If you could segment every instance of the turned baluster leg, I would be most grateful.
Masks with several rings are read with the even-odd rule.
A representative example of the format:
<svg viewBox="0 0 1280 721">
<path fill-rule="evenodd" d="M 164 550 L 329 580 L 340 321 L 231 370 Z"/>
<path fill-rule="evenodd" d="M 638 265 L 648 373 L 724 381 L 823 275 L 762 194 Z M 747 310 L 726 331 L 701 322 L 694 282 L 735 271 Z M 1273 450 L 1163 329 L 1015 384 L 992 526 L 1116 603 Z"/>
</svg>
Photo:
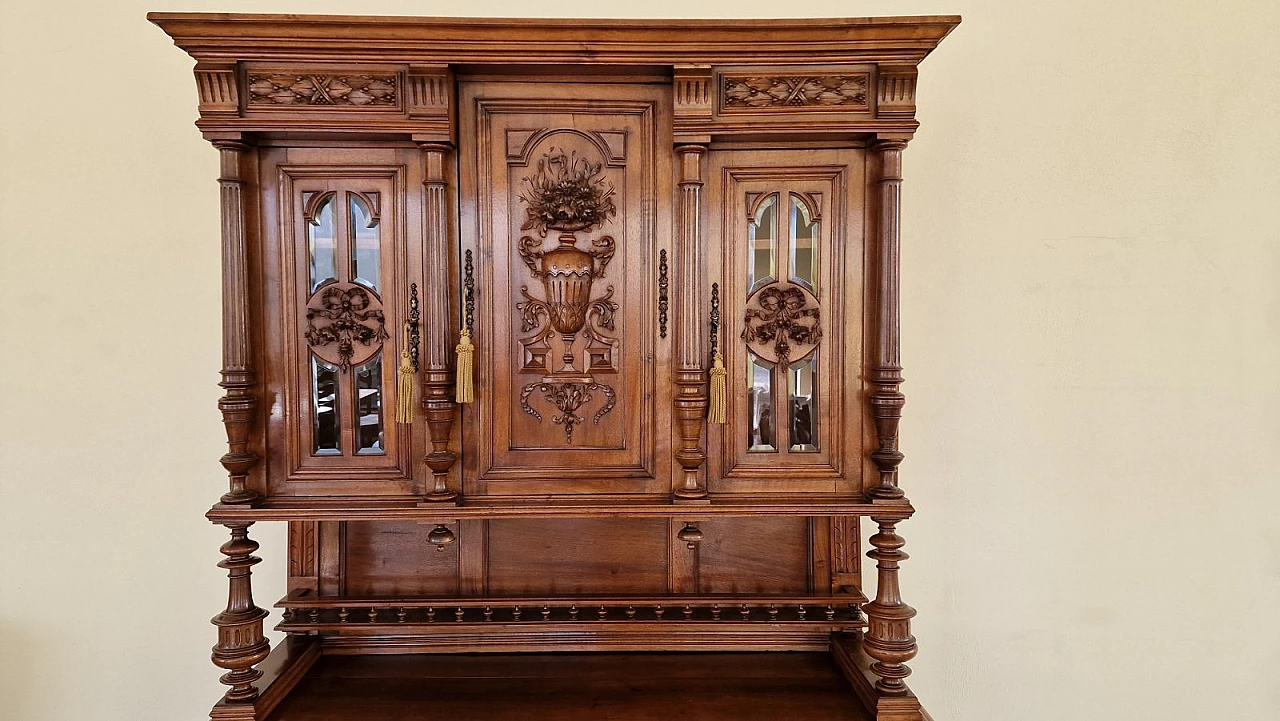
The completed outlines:
<svg viewBox="0 0 1280 721">
<path fill-rule="evenodd" d="M 902 152 L 907 144 L 904 140 L 881 140 L 873 147 L 880 153 L 880 217 L 877 260 L 877 327 L 875 359 L 869 378 L 872 389 L 869 398 L 878 438 L 878 447 L 869 455 L 879 471 L 879 483 L 869 492 L 873 499 L 900 499 L 905 495 L 898 485 L 898 466 L 904 458 L 898 447 L 898 427 L 905 399 L 899 388 L 903 380 L 900 362 L 899 315 L 900 190 L 902 179 Z"/>
<path fill-rule="evenodd" d="M 864 635 L 863 646 L 866 653 L 877 662 L 870 668 L 879 678 L 875 688 L 887 695 L 900 695 L 906 693 L 905 679 L 911 672 L 905 662 L 915 657 L 919 648 L 910 631 L 910 621 L 916 614 L 916 610 L 902 602 L 899 585 L 899 563 L 909 557 L 901 550 L 906 542 L 896 532 L 896 519 L 872 518 L 879 525 L 879 532 L 871 536 L 870 543 L 875 547 L 866 555 L 877 561 L 878 576 L 876 600 L 862 607 L 868 618 L 868 628 Z"/>
<path fill-rule="evenodd" d="M 229 671 L 220 678 L 220 682 L 231 687 L 223 697 L 229 702 L 250 702 L 258 696 L 260 690 L 252 684 L 263 674 L 253 666 L 264 660 L 270 652 L 270 644 L 263 634 L 263 621 L 269 613 L 253 604 L 251 585 L 251 567 L 262 560 L 252 555 L 260 545 L 248 537 L 247 530 L 251 522 L 224 524 L 231 530 L 231 539 L 219 549 L 227 557 L 217 565 L 228 570 L 229 595 L 227 608 L 211 620 L 218 629 L 218 643 L 213 647 L 212 660 L 215 665 Z"/>
<path fill-rule="evenodd" d="M 250 361 L 248 307 L 248 276 L 241 157 L 248 146 L 230 139 L 213 142 L 220 154 L 220 175 L 223 300 L 223 362 L 221 387 L 226 391 L 218 403 L 227 435 L 228 451 L 220 460 L 229 475 L 230 491 L 220 499 L 227 504 L 249 504 L 257 500 L 260 495 L 247 488 L 247 476 L 259 457 L 249 449 L 249 438 L 257 410 L 257 403 L 253 391 L 256 380 Z"/>
<path fill-rule="evenodd" d="M 454 399 L 455 377 L 451 366 L 456 329 L 451 298 L 454 288 L 451 271 L 453 242 L 450 236 L 447 197 L 446 163 L 453 148 L 445 143 L 425 143 L 421 145 L 425 167 L 425 189 L 426 289 L 425 298 L 432 322 L 432 331 L 426 335 L 426 362 L 424 372 L 424 404 L 429 437 L 432 449 L 426 457 L 426 463 L 432 473 L 434 485 L 426 497 L 429 502 L 454 501 L 459 494 L 448 486 L 449 473 L 458 457 L 449 447 L 457 406 Z"/>
<path fill-rule="evenodd" d="M 701 445 L 701 434 L 708 406 L 707 379 L 701 347 L 702 334 L 701 281 L 702 266 L 701 255 L 700 196 L 702 185 L 701 160 L 707 148 L 700 145 L 684 145 L 676 148 L 680 163 L 680 186 L 679 231 L 676 258 L 677 263 L 676 304 L 679 321 L 677 328 L 677 365 L 674 375 L 675 392 L 673 403 L 679 437 L 675 457 L 683 470 L 674 490 L 676 497 L 687 499 L 705 498 L 708 490 L 699 480 L 700 468 L 708 457 Z"/>
</svg>

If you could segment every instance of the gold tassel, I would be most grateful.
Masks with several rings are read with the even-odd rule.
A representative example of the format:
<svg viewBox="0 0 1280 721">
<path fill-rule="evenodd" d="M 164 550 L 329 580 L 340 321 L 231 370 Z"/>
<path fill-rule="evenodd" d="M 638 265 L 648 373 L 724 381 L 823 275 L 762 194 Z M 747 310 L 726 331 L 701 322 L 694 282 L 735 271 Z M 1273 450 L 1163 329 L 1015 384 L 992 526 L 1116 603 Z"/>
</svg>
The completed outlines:
<svg viewBox="0 0 1280 721">
<path fill-rule="evenodd" d="M 456 374 L 456 385 L 455 400 L 459 403 L 474 403 L 473 367 L 475 346 L 471 343 L 471 332 L 464 328 L 461 332 L 460 342 L 456 346 L 457 359 Z"/>
<path fill-rule="evenodd" d="M 416 403 L 417 380 L 409 350 L 410 346 L 409 342 L 410 326 L 406 321 L 404 328 L 403 338 L 397 377 L 397 389 L 396 422 L 401 423 L 411 423 L 414 419 L 414 410 Z"/>
<path fill-rule="evenodd" d="M 713 357 L 713 366 L 710 372 L 710 400 L 708 416 L 708 422 L 715 424 L 726 424 L 727 410 L 727 371 L 724 365 L 722 355 L 717 351 Z"/>
</svg>

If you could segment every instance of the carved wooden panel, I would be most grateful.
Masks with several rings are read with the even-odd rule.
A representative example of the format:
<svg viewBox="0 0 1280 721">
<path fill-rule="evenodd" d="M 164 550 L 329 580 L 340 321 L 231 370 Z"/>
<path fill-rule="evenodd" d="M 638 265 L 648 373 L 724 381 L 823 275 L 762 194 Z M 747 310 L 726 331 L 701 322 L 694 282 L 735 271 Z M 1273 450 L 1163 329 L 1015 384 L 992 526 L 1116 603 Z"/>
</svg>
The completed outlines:
<svg viewBox="0 0 1280 721">
<path fill-rule="evenodd" d="M 492 595 L 565 595 L 579 593 L 615 594 L 630 593 L 664 593 L 667 589 L 668 522 L 664 519 L 571 519 L 493 520 L 488 523 L 488 588 Z"/>
<path fill-rule="evenodd" d="M 666 106 L 660 95 L 645 86 L 596 88 L 585 103 L 587 88 L 550 85 L 484 86 L 482 96 L 463 86 L 463 125 L 475 131 L 463 135 L 463 209 L 473 208 L 475 216 L 462 224 L 475 230 L 463 245 L 477 250 L 476 287 L 477 403 L 467 407 L 468 446 L 479 451 L 469 457 L 464 493 L 615 492 L 661 492 L 668 486 L 657 451 L 660 431 L 655 421 L 657 384 L 666 377 L 654 360 L 657 341 L 658 194 L 669 185 L 658 141 Z M 589 486 L 574 485 L 575 478 L 593 478 Z"/>
<path fill-rule="evenodd" d="M 426 540 L 434 525 L 414 521 L 394 522 L 347 521 L 344 552 L 344 596 L 363 596 L 415 595 L 433 597 L 456 595 L 459 589 L 458 565 L 459 544 L 455 543 L 439 551 Z"/>
<path fill-rule="evenodd" d="M 861 151 L 735 151 L 713 154 L 711 201 L 714 219 L 709 235 L 720 239 L 722 316 L 721 347 L 728 372 L 727 424 L 711 427 L 712 491 L 854 491 L 860 482 L 862 410 L 859 405 L 863 318 L 861 228 L 863 159 Z"/>
<path fill-rule="evenodd" d="M 698 546 L 698 592 L 714 594 L 747 593 L 776 594 L 803 594 L 810 591 L 809 568 L 809 520 L 802 517 L 792 518 L 744 518 L 714 519 L 698 523 L 706 538 Z"/>
</svg>

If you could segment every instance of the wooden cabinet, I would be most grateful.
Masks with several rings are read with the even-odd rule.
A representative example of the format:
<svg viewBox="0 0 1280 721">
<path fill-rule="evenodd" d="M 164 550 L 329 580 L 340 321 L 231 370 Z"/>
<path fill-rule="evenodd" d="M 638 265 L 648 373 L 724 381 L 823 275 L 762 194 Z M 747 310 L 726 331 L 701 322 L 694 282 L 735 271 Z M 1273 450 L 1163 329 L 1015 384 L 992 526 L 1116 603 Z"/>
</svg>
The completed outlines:
<svg viewBox="0 0 1280 721">
<path fill-rule="evenodd" d="M 231 588 L 213 656 L 229 689 L 211 714 L 222 719 L 438 718 L 445 707 L 465 716 L 509 718 L 517 698 L 526 718 L 589 718 L 594 709 L 617 709 L 617 717 L 793 718 L 919 720 L 927 717 L 904 682 L 917 649 L 897 583 L 903 544 L 896 527 L 914 512 L 899 484 L 898 211 L 902 153 L 915 131 L 916 66 L 959 21 L 952 17 L 769 21 L 571 21 L 154 14 L 150 17 L 195 59 L 200 131 L 220 152 L 224 297 L 223 415 L 230 489 L 207 515 L 232 533 L 222 550 Z M 254 522 L 288 522 L 288 595 L 279 601 L 287 641 L 271 650 L 250 588 Z M 875 526 L 876 598 L 863 595 L 863 519 Z M 596 653 L 589 672 L 567 651 Z"/>
</svg>

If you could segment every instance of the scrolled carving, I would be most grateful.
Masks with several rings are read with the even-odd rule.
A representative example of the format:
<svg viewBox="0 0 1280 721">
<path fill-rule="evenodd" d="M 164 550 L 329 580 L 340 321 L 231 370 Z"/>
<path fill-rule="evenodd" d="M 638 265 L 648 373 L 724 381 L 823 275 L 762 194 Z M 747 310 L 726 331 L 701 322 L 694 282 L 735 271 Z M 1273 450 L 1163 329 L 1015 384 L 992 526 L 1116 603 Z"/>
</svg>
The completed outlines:
<svg viewBox="0 0 1280 721">
<path fill-rule="evenodd" d="M 868 104 L 867 96 L 869 76 L 865 73 L 825 76 L 749 76 L 723 77 L 722 109 L 746 109 L 787 108 L 818 109 L 832 107 L 848 110 L 849 106 L 867 108 Z"/>
<path fill-rule="evenodd" d="M 527 205 L 527 218 L 521 229 L 537 231 L 542 238 L 551 230 L 571 233 L 590 229 L 601 225 L 617 212 L 612 198 L 615 189 L 604 179 L 603 164 L 595 164 L 571 151 L 567 153 L 562 149 L 551 148 L 537 163 L 537 172 L 525 178 L 527 190 L 519 196 Z"/>
<path fill-rule="evenodd" d="M 371 107 L 397 107 L 398 76 L 393 75 L 278 73 L 269 75 L 248 75 L 248 105 L 269 106 L 292 105 Z"/>
<path fill-rule="evenodd" d="M 792 360 L 805 357 L 821 340 L 820 311 L 814 298 L 801 287 L 785 283 L 774 283 L 758 292 L 749 302 L 744 319 L 744 327 L 741 337 L 756 355 L 768 361 L 786 365 Z"/>
<path fill-rule="evenodd" d="M 592 392 L 597 390 L 605 395 L 606 403 L 593 415 L 593 421 L 597 426 L 601 419 L 611 411 L 616 402 L 616 394 L 612 387 L 598 383 L 551 383 L 544 382 L 527 384 L 522 389 L 520 398 L 521 408 L 529 415 L 541 421 L 543 416 L 529 405 L 529 398 L 535 391 L 543 393 L 546 400 L 550 402 L 560 411 L 560 415 L 553 417 L 553 423 L 564 426 L 566 441 L 572 445 L 574 428 L 585 422 L 585 418 L 576 414 L 577 410 L 593 399 Z"/>
<path fill-rule="evenodd" d="M 658 307 L 659 315 L 660 337 L 666 339 L 669 332 L 667 328 L 669 307 L 669 271 L 667 250 L 663 248 L 660 252 L 659 277 L 658 284 L 659 288 Z"/>
<path fill-rule="evenodd" d="M 359 362 L 372 353 L 376 346 L 387 339 L 384 314 L 368 291 L 359 286 L 343 287 L 334 283 L 314 297 L 308 306 L 306 315 L 308 324 L 305 336 L 311 348 L 325 360 L 334 360 L 344 372 L 350 369 L 356 356 L 356 343 L 370 349 L 369 353 L 362 353 Z M 329 346 L 336 346 L 336 359 L 332 358 Z"/>
</svg>

